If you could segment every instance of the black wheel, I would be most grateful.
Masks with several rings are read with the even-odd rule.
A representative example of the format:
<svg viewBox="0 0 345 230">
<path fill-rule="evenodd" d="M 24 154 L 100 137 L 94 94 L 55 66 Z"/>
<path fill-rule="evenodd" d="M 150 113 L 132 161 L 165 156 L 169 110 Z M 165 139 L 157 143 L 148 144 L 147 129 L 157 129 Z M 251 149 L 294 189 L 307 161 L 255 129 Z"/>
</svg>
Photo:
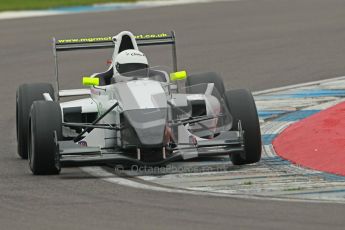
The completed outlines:
<svg viewBox="0 0 345 230">
<path fill-rule="evenodd" d="M 34 84 L 24 84 L 20 86 L 17 90 L 16 95 L 16 119 L 17 141 L 17 148 L 18 154 L 22 159 L 27 159 L 28 155 L 28 133 L 29 119 L 30 109 L 33 102 L 37 100 L 44 100 L 43 93 L 49 93 L 54 100 L 54 90 L 51 84 L 43 83 L 36 83 Z"/>
<path fill-rule="evenodd" d="M 261 158 L 261 138 L 260 125 L 259 121 L 256 106 L 252 94 L 247 90 L 241 89 L 236 90 L 230 90 L 225 93 L 225 97 L 228 107 L 233 118 L 233 125 L 232 130 L 238 130 L 238 121 L 241 121 L 242 128 L 244 132 L 245 156 L 237 154 L 231 154 L 230 157 L 234 165 L 238 165 L 247 164 L 258 162 Z"/>
<path fill-rule="evenodd" d="M 57 140 L 62 140 L 62 121 L 61 110 L 60 106 L 58 102 L 48 101 L 35 101 L 32 106 L 30 116 L 29 131 L 30 129 L 29 138 L 29 165 L 32 172 L 36 175 L 58 174 L 60 171 L 60 167 L 56 159 L 56 152 L 57 150 L 54 133 L 55 131 Z"/>
<path fill-rule="evenodd" d="M 220 95 L 214 95 L 216 96 L 223 97 L 225 90 L 224 84 L 222 79 L 217 73 L 211 72 L 204 72 L 206 73 L 194 74 L 193 74 L 187 77 L 186 84 L 187 87 L 190 86 L 206 83 L 214 83 L 215 87 L 218 91 Z M 206 89 L 205 89 L 198 87 L 189 87 L 191 88 L 187 88 L 187 93 L 195 94 L 200 93 L 204 93 Z"/>
</svg>

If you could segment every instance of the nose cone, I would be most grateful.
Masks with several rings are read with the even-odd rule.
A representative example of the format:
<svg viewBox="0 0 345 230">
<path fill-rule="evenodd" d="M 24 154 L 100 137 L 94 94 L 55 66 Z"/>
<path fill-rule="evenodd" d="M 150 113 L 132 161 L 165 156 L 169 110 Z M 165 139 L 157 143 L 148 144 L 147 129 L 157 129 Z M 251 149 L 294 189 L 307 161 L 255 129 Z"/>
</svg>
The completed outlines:
<svg viewBox="0 0 345 230">
<path fill-rule="evenodd" d="M 137 137 L 142 147 L 152 148 L 155 147 L 162 147 L 163 145 L 164 135 L 167 117 L 167 108 L 161 109 L 145 109 L 125 111 L 124 114 L 125 117 L 137 135 Z"/>
</svg>

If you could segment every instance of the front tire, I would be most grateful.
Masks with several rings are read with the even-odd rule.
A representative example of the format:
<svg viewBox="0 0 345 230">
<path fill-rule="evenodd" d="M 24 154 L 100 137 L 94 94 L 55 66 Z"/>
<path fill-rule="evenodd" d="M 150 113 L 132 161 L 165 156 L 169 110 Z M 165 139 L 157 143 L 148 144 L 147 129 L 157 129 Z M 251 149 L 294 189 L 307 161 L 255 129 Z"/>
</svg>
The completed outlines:
<svg viewBox="0 0 345 230">
<path fill-rule="evenodd" d="M 54 90 L 51 84 L 45 83 L 36 83 L 32 84 L 24 84 L 20 86 L 17 90 L 16 95 L 16 117 L 17 149 L 18 155 L 23 159 L 28 159 L 28 151 L 29 121 L 30 109 L 33 102 L 39 100 L 44 100 L 43 93 L 49 93 L 54 100 Z"/>
<path fill-rule="evenodd" d="M 60 174 L 60 166 L 56 161 L 57 147 L 55 141 L 54 132 L 56 132 L 57 141 L 62 139 L 62 122 L 61 109 L 59 103 L 51 101 L 35 101 L 32 106 L 30 115 L 29 134 L 29 165 L 32 172 L 36 175 L 45 175 Z"/>
<path fill-rule="evenodd" d="M 238 154 L 231 154 L 230 156 L 231 160 L 234 165 L 240 165 L 254 163 L 260 161 L 262 148 L 261 139 L 260 125 L 259 121 L 256 106 L 252 94 L 247 90 L 241 89 L 236 90 L 231 90 L 226 92 L 225 97 L 228 107 L 233 118 L 233 125 L 232 130 L 238 130 L 238 122 L 240 119 L 244 134 L 245 156 Z"/>
</svg>

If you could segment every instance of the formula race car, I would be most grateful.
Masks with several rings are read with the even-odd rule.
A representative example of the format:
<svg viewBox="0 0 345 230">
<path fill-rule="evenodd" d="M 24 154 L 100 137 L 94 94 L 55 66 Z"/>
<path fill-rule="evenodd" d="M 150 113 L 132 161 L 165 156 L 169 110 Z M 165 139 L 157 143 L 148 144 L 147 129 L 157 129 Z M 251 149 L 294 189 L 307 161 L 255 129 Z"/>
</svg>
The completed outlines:
<svg viewBox="0 0 345 230">
<path fill-rule="evenodd" d="M 163 166 L 173 161 L 191 159 L 206 156 L 229 155 L 233 164 L 238 165 L 258 162 L 261 157 L 261 139 L 259 122 L 256 108 L 251 92 L 242 89 L 226 91 L 221 77 L 213 72 L 187 75 L 186 71 L 177 71 L 175 32 L 168 33 L 140 35 L 135 36 L 130 32 L 124 31 L 115 36 L 77 39 L 54 40 L 53 44 L 56 70 L 56 85 L 46 83 L 24 84 L 18 88 L 16 96 L 16 117 L 18 152 L 19 156 L 24 159 L 28 158 L 31 171 L 35 174 L 60 174 L 61 167 L 88 166 L 110 164 L 119 164 L 156 165 Z M 59 90 L 59 82 L 57 53 L 64 51 L 110 48 L 114 49 L 111 66 L 104 72 L 94 74 L 88 77 L 83 77 L 83 84 L 88 87 L 79 89 Z M 152 45 L 171 45 L 174 71 L 170 71 L 167 67 L 150 67 L 146 57 L 137 47 Z M 67 101 L 66 97 L 78 97 L 78 99 Z M 64 98 L 64 102 L 59 101 Z"/>
</svg>

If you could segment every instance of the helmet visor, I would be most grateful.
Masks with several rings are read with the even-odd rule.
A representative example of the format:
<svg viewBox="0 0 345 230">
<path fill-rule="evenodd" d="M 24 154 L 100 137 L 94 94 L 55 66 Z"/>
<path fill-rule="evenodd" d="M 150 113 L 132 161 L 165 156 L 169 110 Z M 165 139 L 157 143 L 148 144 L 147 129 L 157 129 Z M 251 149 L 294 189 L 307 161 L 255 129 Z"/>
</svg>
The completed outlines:
<svg viewBox="0 0 345 230">
<path fill-rule="evenodd" d="M 140 73 L 142 71 L 137 72 L 137 70 L 143 70 L 143 74 L 147 75 L 148 64 L 138 63 L 130 63 L 122 64 L 118 63 L 116 66 L 118 73 L 130 77 L 130 73 L 134 71 L 136 71 L 136 74 Z"/>
</svg>

